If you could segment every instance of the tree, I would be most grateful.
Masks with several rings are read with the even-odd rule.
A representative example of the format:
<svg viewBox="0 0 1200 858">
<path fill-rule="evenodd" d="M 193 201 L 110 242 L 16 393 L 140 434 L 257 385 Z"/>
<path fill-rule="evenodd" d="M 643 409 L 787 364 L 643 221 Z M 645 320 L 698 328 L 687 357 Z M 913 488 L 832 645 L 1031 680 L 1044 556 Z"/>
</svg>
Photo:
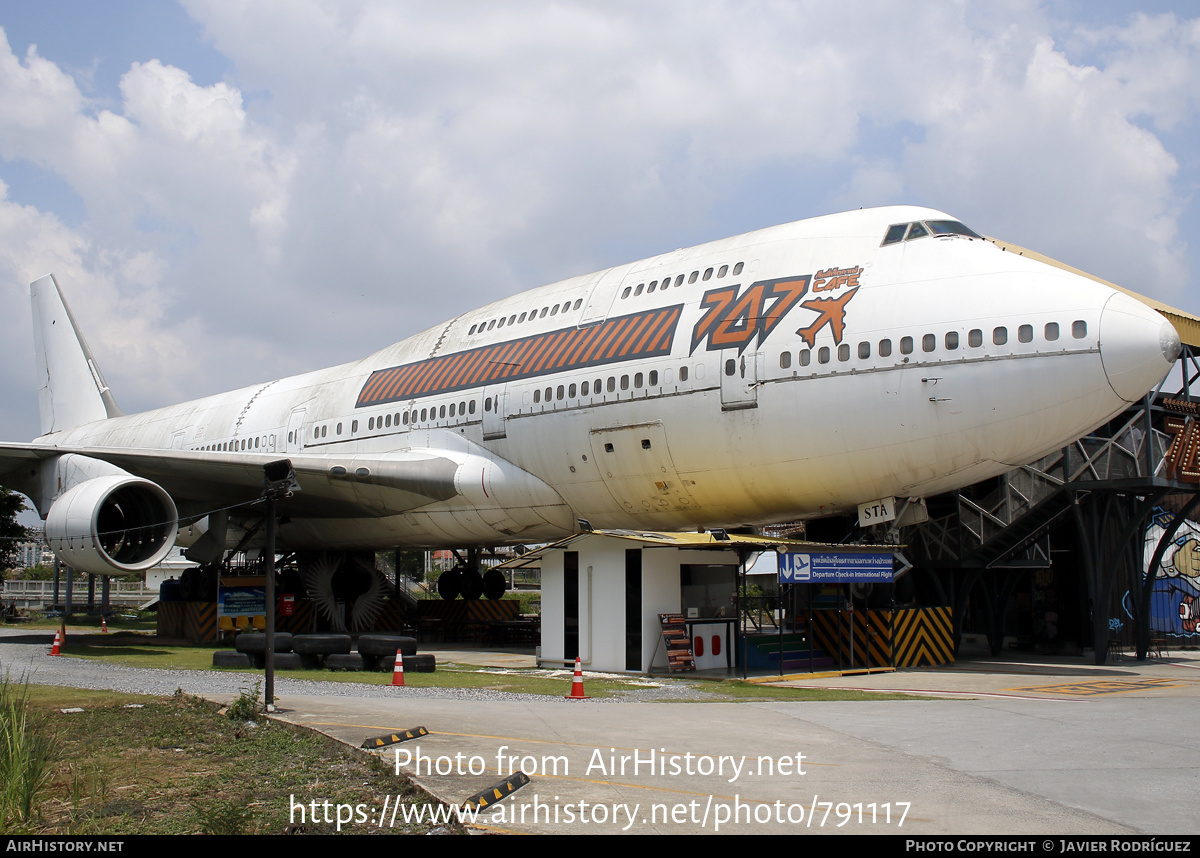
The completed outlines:
<svg viewBox="0 0 1200 858">
<path fill-rule="evenodd" d="M 30 531 L 17 521 L 17 516 L 28 508 L 22 496 L 0 486 L 0 569 L 6 569 L 13 566 L 17 558 L 17 543 L 30 539 Z"/>
</svg>

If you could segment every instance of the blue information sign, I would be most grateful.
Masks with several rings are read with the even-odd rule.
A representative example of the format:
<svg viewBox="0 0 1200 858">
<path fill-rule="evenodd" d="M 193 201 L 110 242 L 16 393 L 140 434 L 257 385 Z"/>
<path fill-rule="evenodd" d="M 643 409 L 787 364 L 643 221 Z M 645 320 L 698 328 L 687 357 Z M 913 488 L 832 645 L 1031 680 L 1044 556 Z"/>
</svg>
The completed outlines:
<svg viewBox="0 0 1200 858">
<path fill-rule="evenodd" d="M 266 614 L 265 586 L 253 586 L 251 587 L 220 587 L 218 595 L 218 616 L 257 616 Z"/>
<path fill-rule="evenodd" d="M 834 583 L 889 582 L 893 581 L 893 554 L 889 552 L 858 552 L 824 551 L 820 552 L 782 552 L 778 554 L 779 580 L 784 583 Z"/>
</svg>

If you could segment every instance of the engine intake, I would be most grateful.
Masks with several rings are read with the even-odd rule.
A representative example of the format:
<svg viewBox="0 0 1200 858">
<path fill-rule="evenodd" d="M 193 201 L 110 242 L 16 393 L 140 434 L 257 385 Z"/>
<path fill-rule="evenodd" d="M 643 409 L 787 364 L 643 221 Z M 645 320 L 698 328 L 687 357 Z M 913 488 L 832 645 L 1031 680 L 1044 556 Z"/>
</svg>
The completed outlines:
<svg viewBox="0 0 1200 858">
<path fill-rule="evenodd" d="M 173 547 L 178 530 L 177 510 L 170 496 L 158 484 L 130 475 L 106 475 L 87 480 L 75 486 L 54 501 L 46 517 L 46 537 L 52 551 L 60 561 L 75 570 L 100 575 L 116 575 L 145 570 L 161 562 Z"/>
</svg>

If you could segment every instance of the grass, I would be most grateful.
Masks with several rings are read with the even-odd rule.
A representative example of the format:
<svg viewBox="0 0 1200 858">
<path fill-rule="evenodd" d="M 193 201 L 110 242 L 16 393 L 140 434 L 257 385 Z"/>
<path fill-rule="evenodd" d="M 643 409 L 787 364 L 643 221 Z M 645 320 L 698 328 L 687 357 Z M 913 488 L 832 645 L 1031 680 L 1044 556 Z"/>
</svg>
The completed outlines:
<svg viewBox="0 0 1200 858">
<path fill-rule="evenodd" d="M 157 613 L 149 611 L 118 610 L 107 619 L 107 625 L 110 633 L 127 632 L 153 633 L 157 626 Z M 89 633 L 99 632 L 101 628 L 101 616 L 74 612 L 69 618 L 65 618 L 66 632 Z M 64 624 L 64 617 L 48 617 L 40 613 L 35 613 L 17 623 L 4 622 L 4 625 L 23 629 L 57 629 Z"/>
<path fill-rule="evenodd" d="M 239 673 L 262 673 L 251 669 L 212 667 L 212 654 L 215 649 L 228 649 L 228 644 L 196 646 L 161 645 L 131 636 L 90 637 L 81 642 L 68 640 L 65 655 L 136 667 L 217 670 Z M 557 671 L 557 677 L 542 669 L 502 669 L 466 664 L 441 664 L 434 673 L 406 672 L 406 686 L 418 688 L 466 688 L 560 697 L 570 693 L 571 677 L 564 671 Z M 651 680 L 657 684 L 689 686 L 695 693 L 682 698 L 674 694 L 668 699 L 679 702 L 795 701 L 839 700 L 844 701 L 914 699 L 912 695 L 904 695 L 848 690 L 772 687 L 732 680 L 719 681 L 662 677 Z M 348 682 L 375 685 L 390 685 L 392 672 L 307 670 L 277 671 L 277 677 L 330 682 Z M 611 697 L 645 689 L 648 681 L 642 677 L 616 678 L 585 677 L 585 691 L 590 697 Z"/>
<path fill-rule="evenodd" d="M 280 834 L 299 821 L 293 802 L 306 804 L 302 829 L 310 833 L 335 833 L 338 827 L 336 806 L 378 808 L 385 797 L 401 796 L 407 805 L 439 804 L 405 778 L 396 776 L 374 756 L 352 750 L 319 734 L 276 722 L 236 720 L 221 716 L 214 705 L 182 695 L 163 698 L 29 686 L 28 705 L 32 717 L 45 719 L 45 729 L 60 750 L 47 782 L 29 817 L 10 827 L 8 833 L 51 834 Z M 341 826 L 356 833 L 422 833 L 434 827 L 429 822 L 407 826 L 398 823 L 392 828 L 363 824 Z M 330 802 L 329 820 L 312 821 L 308 802 Z M 59 711 L 65 701 L 86 711 L 69 715 Z M 444 827 L 461 831 L 455 822 Z M 124 708 L 135 701 L 141 708 Z"/>
</svg>

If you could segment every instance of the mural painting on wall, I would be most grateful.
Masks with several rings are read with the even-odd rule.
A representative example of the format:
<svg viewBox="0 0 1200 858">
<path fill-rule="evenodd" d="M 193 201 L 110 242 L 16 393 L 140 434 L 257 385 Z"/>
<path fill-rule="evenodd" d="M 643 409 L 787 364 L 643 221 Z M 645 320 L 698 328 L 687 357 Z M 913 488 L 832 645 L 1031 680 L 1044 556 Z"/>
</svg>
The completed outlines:
<svg viewBox="0 0 1200 858">
<path fill-rule="evenodd" d="M 1151 603 L 1151 632 L 1188 640 L 1193 643 L 1200 641 L 1200 524 L 1190 519 L 1184 522 L 1165 551 L 1156 576 Z M 1143 575 L 1148 567 L 1159 541 L 1174 518 L 1173 513 L 1158 508 L 1144 538 Z"/>
</svg>

